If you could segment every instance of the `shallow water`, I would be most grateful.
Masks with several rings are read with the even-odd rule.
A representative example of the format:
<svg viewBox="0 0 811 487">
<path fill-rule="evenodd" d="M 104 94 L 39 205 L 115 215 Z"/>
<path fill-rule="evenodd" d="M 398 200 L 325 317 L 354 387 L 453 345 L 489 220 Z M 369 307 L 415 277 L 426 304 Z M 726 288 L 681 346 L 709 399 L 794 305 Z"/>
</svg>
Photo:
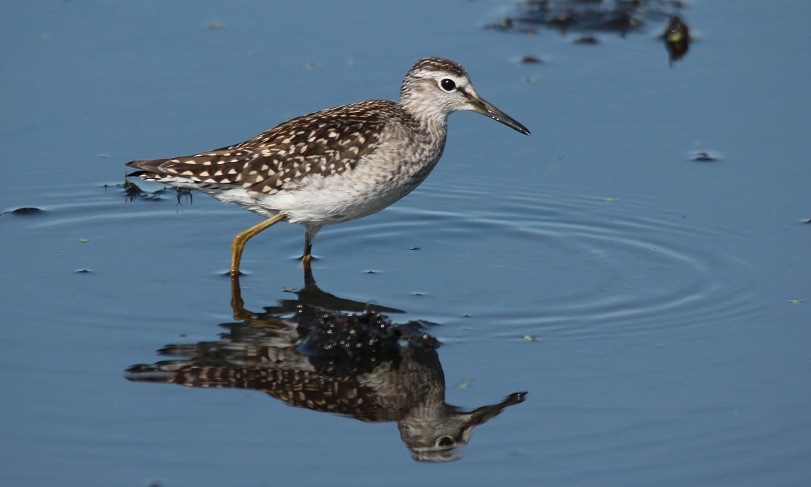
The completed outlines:
<svg viewBox="0 0 811 487">
<path fill-rule="evenodd" d="M 806 4 L 695 4 L 681 12 L 695 38 L 686 57 L 671 64 L 655 23 L 640 33 L 594 32 L 598 45 L 576 45 L 575 36 L 542 29 L 532 36 L 484 28 L 517 8 L 504 2 L 412 2 L 347 8 L 330 2 L 288 5 L 143 2 L 47 2 L 0 6 L 5 22 L 0 127 L 3 149 L 0 213 L 30 206 L 43 211 L 0 215 L 0 382 L 5 390 L 0 401 L 0 480 L 7 485 L 318 485 L 340 483 L 359 485 L 495 485 L 807 485 L 811 478 L 811 380 L 811 297 L 809 125 L 811 101 Z M 127 160 L 191 153 L 240 141 L 292 116 L 369 97 L 393 98 L 408 66 L 427 54 L 446 56 L 465 65 L 481 95 L 531 129 L 527 138 L 485 118 L 465 113 L 452 115 L 446 155 L 426 183 L 389 209 L 366 219 L 322 230 L 315 243 L 313 273 L 321 290 L 342 299 L 405 311 L 386 313 L 393 321 L 426 320 L 436 338 L 448 403 L 472 409 L 527 390 L 526 400 L 476 428 L 459 461 L 435 465 L 414 462 L 393 422 L 373 423 L 297 408 L 253 390 L 189 388 L 127 381 L 126 368 L 165 360 L 157 351 L 167 345 L 216 342 L 233 316 L 228 268 L 230 240 L 259 217 L 201 194 L 156 193 L 157 199 L 128 198 L 121 188 Z M 241 293 L 246 309 L 257 311 L 296 299 L 305 282 L 299 263 L 304 231 L 295 225 L 278 225 L 250 241 L 244 253 Z M 691 161 L 697 151 L 721 156 L 714 162 Z M 518 66 L 514 61 L 532 54 L 544 62 Z"/>
</svg>

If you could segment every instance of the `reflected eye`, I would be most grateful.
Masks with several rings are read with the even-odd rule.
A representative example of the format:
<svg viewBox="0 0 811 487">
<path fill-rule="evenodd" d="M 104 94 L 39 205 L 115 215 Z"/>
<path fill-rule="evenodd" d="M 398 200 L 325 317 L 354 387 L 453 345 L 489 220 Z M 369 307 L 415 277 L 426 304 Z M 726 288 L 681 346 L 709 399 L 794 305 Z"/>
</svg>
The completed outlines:
<svg viewBox="0 0 811 487">
<path fill-rule="evenodd" d="M 454 444 L 452 438 L 446 436 L 446 437 L 439 438 L 437 442 L 437 446 L 444 448 L 448 448 Z M 453 83 L 452 80 L 451 83 Z"/>
<path fill-rule="evenodd" d="M 442 80 L 440 84 L 441 84 L 442 89 L 448 92 L 450 92 L 454 90 L 456 86 L 455 82 L 452 80 L 447 78 Z"/>
</svg>

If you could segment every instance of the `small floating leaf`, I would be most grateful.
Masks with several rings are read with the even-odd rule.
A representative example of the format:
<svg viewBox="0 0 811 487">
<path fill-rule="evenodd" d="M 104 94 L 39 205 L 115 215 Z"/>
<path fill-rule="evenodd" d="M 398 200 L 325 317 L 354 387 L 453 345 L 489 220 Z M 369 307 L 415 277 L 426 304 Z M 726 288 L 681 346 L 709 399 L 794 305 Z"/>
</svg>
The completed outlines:
<svg viewBox="0 0 811 487">
<path fill-rule="evenodd" d="M 468 378 L 464 378 L 460 381 L 461 382 L 454 387 L 458 389 L 463 389 L 467 388 L 470 382 L 470 379 Z"/>
<path fill-rule="evenodd" d="M 209 24 L 208 28 L 214 30 L 220 29 L 224 26 L 223 25 L 222 23 L 218 21 L 214 21 Z"/>
<path fill-rule="evenodd" d="M 80 239 L 79 242 L 82 243 L 87 243 L 90 241 L 87 239 Z"/>
<path fill-rule="evenodd" d="M 795 304 L 799 304 L 799 303 L 803 302 L 803 300 L 797 299 L 792 299 L 791 301 L 790 299 L 790 303 Z"/>
<path fill-rule="evenodd" d="M 527 341 L 533 341 L 537 340 L 533 337 L 529 335 L 526 335 L 522 337 L 522 340 Z"/>
<path fill-rule="evenodd" d="M 316 64 L 312 63 L 307 63 L 303 66 L 308 70 L 314 70 L 318 68 L 318 67 Z"/>
<path fill-rule="evenodd" d="M 609 197 L 605 198 L 605 201 L 608 202 L 612 202 L 616 200 L 616 199 L 612 197 Z"/>
</svg>

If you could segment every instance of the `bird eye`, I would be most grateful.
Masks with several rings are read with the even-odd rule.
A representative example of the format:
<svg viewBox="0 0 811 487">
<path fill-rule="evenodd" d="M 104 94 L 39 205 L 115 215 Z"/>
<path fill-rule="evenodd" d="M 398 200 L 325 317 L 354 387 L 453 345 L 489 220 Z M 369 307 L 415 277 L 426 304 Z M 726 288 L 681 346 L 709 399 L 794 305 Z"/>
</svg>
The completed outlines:
<svg viewBox="0 0 811 487">
<path fill-rule="evenodd" d="M 437 444 L 437 446 L 443 448 L 447 448 L 452 447 L 454 443 L 452 438 L 445 436 L 447 437 L 442 437 L 438 439 Z"/>
<path fill-rule="evenodd" d="M 449 92 L 453 91 L 456 87 L 456 85 L 454 81 L 450 79 L 447 78 L 442 80 L 440 84 L 443 90 Z"/>
</svg>

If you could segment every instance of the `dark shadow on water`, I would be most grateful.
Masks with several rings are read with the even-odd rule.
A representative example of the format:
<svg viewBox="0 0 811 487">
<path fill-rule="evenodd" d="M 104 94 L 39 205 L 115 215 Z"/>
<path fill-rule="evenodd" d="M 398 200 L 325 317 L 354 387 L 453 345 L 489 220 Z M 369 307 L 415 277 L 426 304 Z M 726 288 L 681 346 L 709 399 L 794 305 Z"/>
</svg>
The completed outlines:
<svg viewBox="0 0 811 487">
<path fill-rule="evenodd" d="M 127 369 L 127 379 L 136 382 L 170 383 L 192 387 L 250 389 L 263 392 L 292 406 L 345 415 L 366 422 L 397 422 L 401 438 L 417 461 L 438 462 L 456 460 L 463 456 L 454 449 L 469 443 L 473 428 L 497 416 L 506 407 L 523 402 L 526 392 L 513 393 L 499 403 L 467 411 L 445 403 L 445 379 L 437 351 L 440 343 L 426 331 L 434 324 L 421 321 L 394 323 L 382 313 L 402 313 L 395 309 L 340 298 L 319 289 L 310 272 L 305 272 L 305 286 L 295 293 L 298 299 L 284 300 L 257 313 L 244 309 L 238 278 L 232 278 L 231 304 L 236 322 L 218 325 L 228 330 L 218 340 L 191 344 L 170 344 L 159 350 L 158 354 L 172 358 L 152 364 L 138 364 Z"/>
</svg>

